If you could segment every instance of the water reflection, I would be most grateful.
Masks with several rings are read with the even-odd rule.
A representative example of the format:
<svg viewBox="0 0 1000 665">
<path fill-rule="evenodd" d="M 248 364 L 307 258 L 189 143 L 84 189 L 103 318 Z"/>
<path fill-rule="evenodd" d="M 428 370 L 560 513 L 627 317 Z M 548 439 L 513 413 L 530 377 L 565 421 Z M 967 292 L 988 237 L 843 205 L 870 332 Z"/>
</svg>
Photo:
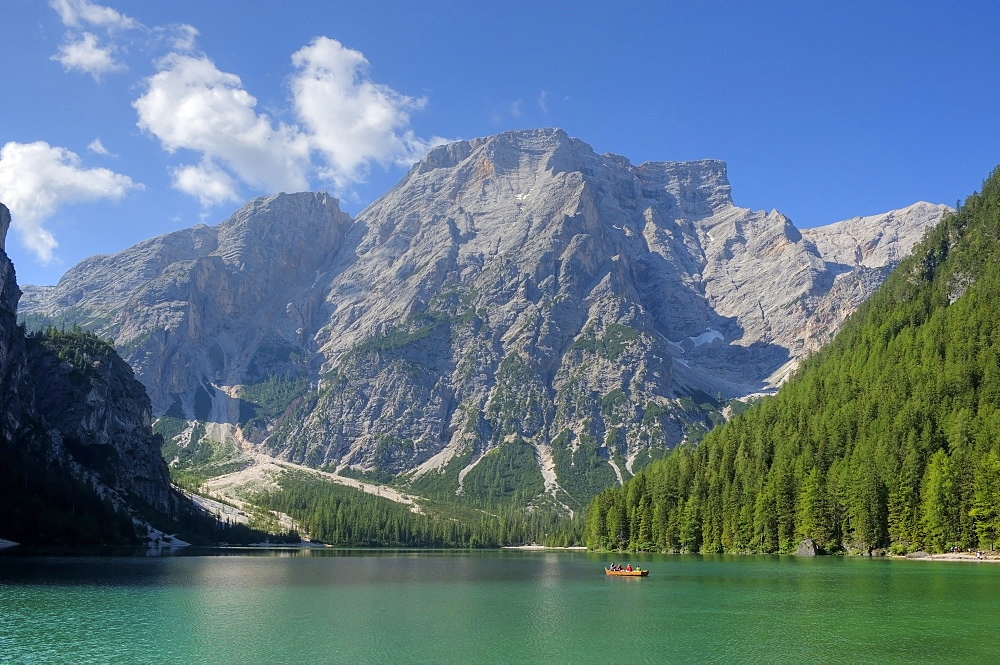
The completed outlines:
<svg viewBox="0 0 1000 665">
<path fill-rule="evenodd" d="M 831 652 L 849 661 L 900 661 L 982 657 L 991 651 L 994 626 L 1000 617 L 993 600 L 1000 587 L 1000 567 L 840 559 L 807 560 L 773 557 L 635 556 L 630 561 L 652 571 L 648 579 L 610 578 L 602 574 L 608 558 L 583 552 L 302 550 L 195 550 L 167 557 L 0 557 L 0 660 L 107 662 L 282 662 L 655 661 L 668 660 L 813 661 Z M 960 601 L 962 612 L 945 611 Z"/>
</svg>

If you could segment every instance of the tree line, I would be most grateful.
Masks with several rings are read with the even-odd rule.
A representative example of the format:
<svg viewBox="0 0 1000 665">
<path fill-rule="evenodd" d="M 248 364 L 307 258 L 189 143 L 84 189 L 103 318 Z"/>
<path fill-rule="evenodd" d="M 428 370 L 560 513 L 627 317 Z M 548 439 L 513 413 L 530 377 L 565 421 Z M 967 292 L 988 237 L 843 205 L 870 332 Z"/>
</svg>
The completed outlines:
<svg viewBox="0 0 1000 665">
<path fill-rule="evenodd" d="M 1000 167 L 962 206 L 930 231 L 876 293 L 849 318 L 834 341 L 806 361 L 775 397 L 766 399 L 711 433 L 697 446 L 682 446 L 620 487 L 602 491 L 588 507 L 585 529 L 587 545 L 599 549 L 711 552 L 788 552 L 807 537 L 829 551 L 942 551 L 951 547 L 997 549 L 1000 543 Z"/>
</svg>

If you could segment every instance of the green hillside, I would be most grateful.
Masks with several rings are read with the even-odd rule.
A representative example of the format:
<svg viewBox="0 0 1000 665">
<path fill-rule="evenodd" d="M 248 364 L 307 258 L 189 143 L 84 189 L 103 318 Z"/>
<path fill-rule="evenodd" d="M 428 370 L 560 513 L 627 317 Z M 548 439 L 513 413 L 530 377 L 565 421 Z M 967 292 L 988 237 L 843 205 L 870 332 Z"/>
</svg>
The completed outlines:
<svg viewBox="0 0 1000 665">
<path fill-rule="evenodd" d="M 604 491 L 590 504 L 587 522 L 587 544 L 594 548 L 722 552 L 788 552 L 806 537 L 830 551 L 887 549 L 898 552 L 920 549 L 939 551 L 952 547 L 996 549 L 1000 540 L 1000 166 L 974 195 L 926 236 L 877 293 L 850 318 L 832 343 L 808 360 L 778 394 L 712 432 L 697 446 L 683 446 L 621 487 Z"/>
</svg>

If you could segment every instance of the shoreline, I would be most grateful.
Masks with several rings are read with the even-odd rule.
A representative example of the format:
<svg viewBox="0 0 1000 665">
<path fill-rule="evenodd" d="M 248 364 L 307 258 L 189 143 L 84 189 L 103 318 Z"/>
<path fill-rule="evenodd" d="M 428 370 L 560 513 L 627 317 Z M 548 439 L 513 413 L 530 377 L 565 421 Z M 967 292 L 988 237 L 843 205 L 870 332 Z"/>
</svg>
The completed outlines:
<svg viewBox="0 0 1000 665">
<path fill-rule="evenodd" d="M 964 552 L 958 552 L 956 553 L 946 553 L 926 554 L 926 556 L 913 556 L 914 552 L 909 555 L 897 555 L 889 557 L 895 559 L 903 559 L 919 561 L 925 561 L 929 560 L 938 561 L 961 561 L 983 563 L 1000 563 L 1000 555 L 994 552 L 985 553 L 982 558 L 977 558 L 974 553 Z"/>
<path fill-rule="evenodd" d="M 500 549 L 505 550 L 517 550 L 540 551 L 544 550 L 561 551 L 586 551 L 588 548 L 584 546 L 570 546 L 566 547 L 560 546 L 548 546 L 533 544 L 528 545 L 510 546 L 501 546 Z"/>
</svg>

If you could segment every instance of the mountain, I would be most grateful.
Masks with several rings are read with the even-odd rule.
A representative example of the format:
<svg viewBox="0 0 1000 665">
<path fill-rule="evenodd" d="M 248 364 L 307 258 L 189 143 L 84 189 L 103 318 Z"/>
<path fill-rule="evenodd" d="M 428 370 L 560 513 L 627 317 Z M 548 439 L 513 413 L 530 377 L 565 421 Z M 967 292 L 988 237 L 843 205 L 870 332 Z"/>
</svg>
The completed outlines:
<svg viewBox="0 0 1000 665">
<path fill-rule="evenodd" d="M 735 207 L 723 161 L 631 164 L 624 156 L 601 155 L 559 130 L 532 130 L 455 143 L 433 149 L 398 185 L 352 220 L 324 193 L 281 194 L 253 201 L 216 227 L 200 226 L 152 239 L 115 255 L 94 257 L 71 269 L 55 287 L 26 287 L 20 314 L 29 325 L 68 321 L 111 337 L 146 386 L 172 444 L 166 453 L 175 464 L 195 456 L 218 461 L 217 473 L 260 452 L 348 475 L 403 483 L 426 494 L 461 495 L 474 502 L 514 501 L 579 508 L 602 487 L 622 481 L 679 442 L 694 440 L 715 423 L 728 400 L 774 389 L 803 354 L 819 348 L 946 208 L 926 204 L 801 232 L 782 214 Z"/>
<path fill-rule="evenodd" d="M 589 508 L 587 531 L 590 546 L 608 548 L 703 551 L 788 552 L 805 538 L 827 551 L 945 551 L 950 548 L 997 550 L 1000 542 L 1000 271 L 1000 167 L 955 213 L 944 218 L 844 325 L 832 342 L 812 357 L 780 391 L 706 436 L 697 447 L 683 446 L 621 487 L 599 494 Z"/>
<path fill-rule="evenodd" d="M 4 250 L 4 241 L 10 222 L 10 212 L 0 203 L 0 404 L 0 494 L 5 509 L 0 514 L 0 536 L 20 542 L 41 544 L 128 543 L 163 535 L 152 523 L 164 526 L 181 516 L 184 501 L 172 486 L 166 465 L 160 454 L 161 439 L 151 431 L 151 405 L 142 386 L 110 345 L 83 331 L 55 332 L 26 336 L 14 319 L 19 293 L 13 266 Z"/>
</svg>

